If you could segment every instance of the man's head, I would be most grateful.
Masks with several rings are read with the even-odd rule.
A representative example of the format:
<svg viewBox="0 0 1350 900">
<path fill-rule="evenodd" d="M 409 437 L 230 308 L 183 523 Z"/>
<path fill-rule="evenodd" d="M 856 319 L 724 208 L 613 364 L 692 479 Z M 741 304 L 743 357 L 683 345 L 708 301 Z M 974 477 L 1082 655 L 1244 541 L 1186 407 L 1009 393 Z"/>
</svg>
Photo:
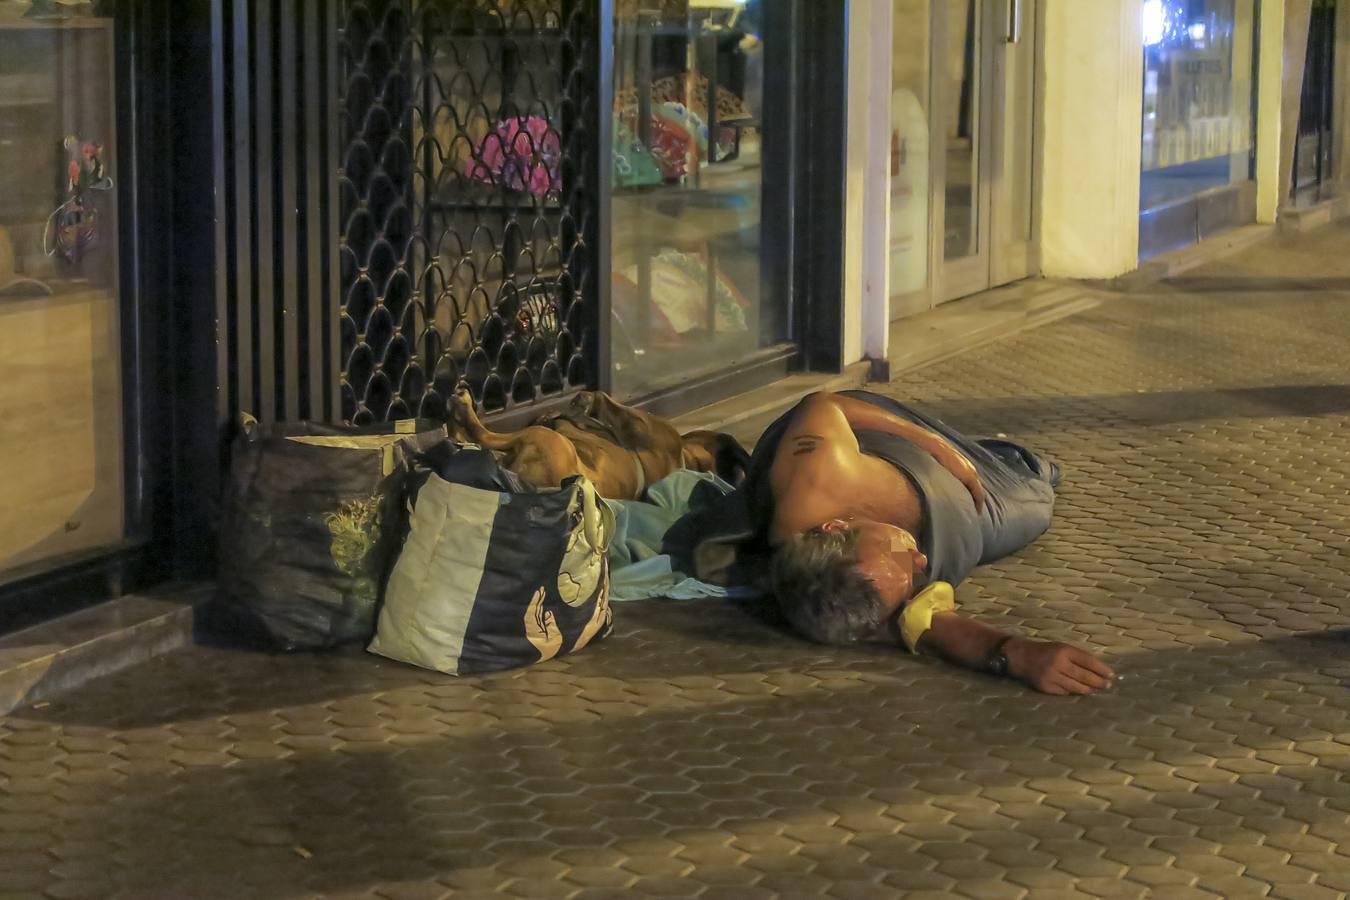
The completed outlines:
<svg viewBox="0 0 1350 900">
<path fill-rule="evenodd" d="M 771 568 L 772 586 L 780 608 L 794 629 L 810 639 L 827 644 L 843 644 L 872 638 L 914 593 L 916 576 L 926 571 L 927 561 L 909 532 L 891 525 L 869 520 L 841 520 L 835 518 L 785 543 L 775 554 Z"/>
</svg>

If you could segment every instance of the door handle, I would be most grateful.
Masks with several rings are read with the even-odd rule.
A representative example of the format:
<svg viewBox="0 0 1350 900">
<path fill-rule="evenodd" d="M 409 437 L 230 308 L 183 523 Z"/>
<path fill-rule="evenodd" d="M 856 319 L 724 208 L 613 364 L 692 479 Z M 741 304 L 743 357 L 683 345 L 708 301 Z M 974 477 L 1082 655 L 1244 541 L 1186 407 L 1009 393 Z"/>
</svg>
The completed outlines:
<svg viewBox="0 0 1350 900">
<path fill-rule="evenodd" d="M 1022 7 L 1021 0 L 1008 0 L 1008 19 L 1006 33 L 1006 42 L 1010 44 L 1020 44 L 1022 33 Z"/>
</svg>

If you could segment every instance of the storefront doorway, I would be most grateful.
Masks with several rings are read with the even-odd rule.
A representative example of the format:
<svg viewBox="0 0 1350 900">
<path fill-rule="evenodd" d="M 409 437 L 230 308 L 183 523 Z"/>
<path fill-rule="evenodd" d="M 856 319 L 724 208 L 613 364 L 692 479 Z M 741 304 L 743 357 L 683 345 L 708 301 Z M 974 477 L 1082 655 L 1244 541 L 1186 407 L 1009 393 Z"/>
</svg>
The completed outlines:
<svg viewBox="0 0 1350 900">
<path fill-rule="evenodd" d="M 1311 10 L 1302 90 L 1292 172 L 1291 197 L 1295 206 L 1309 206 L 1329 198 L 1334 190 L 1334 158 L 1336 111 L 1335 83 L 1337 79 L 1336 59 L 1338 0 L 1317 0 Z"/>
<path fill-rule="evenodd" d="M 1035 67 L 1037 16 L 1035 0 L 896 0 L 894 22 L 892 123 L 891 316 L 897 318 L 1028 276 L 1037 268 L 1034 239 Z"/>
<path fill-rule="evenodd" d="M 935 235 L 941 234 L 939 302 L 955 299 L 1027 276 L 1033 269 L 1031 249 L 1032 224 L 1035 4 L 1029 0 L 942 0 L 934 62 L 934 83 L 944 144 L 935 159 L 940 173 Z"/>
</svg>

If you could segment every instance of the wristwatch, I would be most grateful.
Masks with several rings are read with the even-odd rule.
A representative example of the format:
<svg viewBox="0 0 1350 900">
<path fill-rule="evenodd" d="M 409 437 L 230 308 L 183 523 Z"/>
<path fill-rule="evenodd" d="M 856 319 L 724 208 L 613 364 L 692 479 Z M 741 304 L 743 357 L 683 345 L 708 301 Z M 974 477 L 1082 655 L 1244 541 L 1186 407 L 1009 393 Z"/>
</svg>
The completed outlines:
<svg viewBox="0 0 1350 900">
<path fill-rule="evenodd" d="M 985 671 L 989 674 L 1001 678 L 1009 677 L 1009 662 L 1004 649 L 1006 644 L 1011 640 L 1012 636 L 1005 636 L 992 648 L 985 661 Z"/>
</svg>

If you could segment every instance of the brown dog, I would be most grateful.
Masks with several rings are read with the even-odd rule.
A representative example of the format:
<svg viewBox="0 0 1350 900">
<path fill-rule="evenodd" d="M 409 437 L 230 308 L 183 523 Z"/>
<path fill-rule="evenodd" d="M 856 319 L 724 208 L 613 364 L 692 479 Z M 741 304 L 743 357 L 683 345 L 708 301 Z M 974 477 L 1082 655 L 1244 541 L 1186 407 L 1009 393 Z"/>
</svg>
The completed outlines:
<svg viewBox="0 0 1350 900">
<path fill-rule="evenodd" d="M 623 405 L 602 392 L 579 393 L 565 412 L 545 418 L 515 433 L 498 433 L 488 430 L 477 416 L 470 394 L 460 391 L 452 401 L 449 427 L 452 439 L 475 443 L 502 454 L 504 466 L 535 487 L 556 487 L 569 476 L 586 475 L 601 496 L 611 499 L 639 499 L 648 486 L 681 468 L 713 472 L 735 485 L 743 478 L 750 457 L 731 435 L 701 430 L 682 436 L 670 423 L 647 412 Z"/>
</svg>

